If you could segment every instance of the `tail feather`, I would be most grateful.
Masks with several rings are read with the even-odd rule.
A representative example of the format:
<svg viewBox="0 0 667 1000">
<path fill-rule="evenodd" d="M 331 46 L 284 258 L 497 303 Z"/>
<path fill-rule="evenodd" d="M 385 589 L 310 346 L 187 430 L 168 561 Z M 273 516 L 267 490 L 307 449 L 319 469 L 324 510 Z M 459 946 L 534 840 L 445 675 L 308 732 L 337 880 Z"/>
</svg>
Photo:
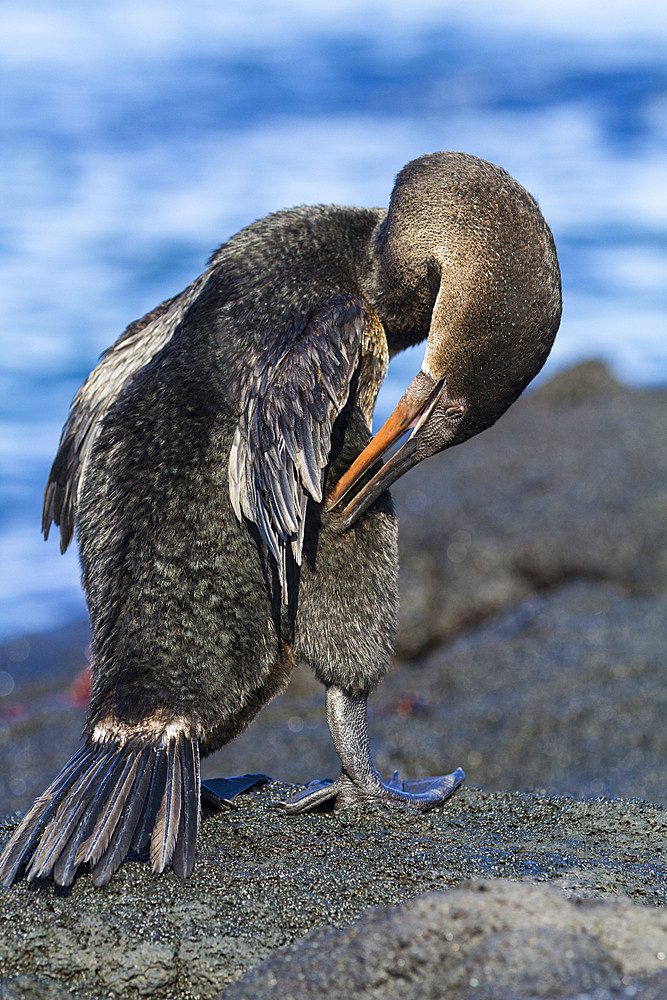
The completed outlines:
<svg viewBox="0 0 667 1000">
<path fill-rule="evenodd" d="M 145 802 L 143 812 L 135 834 L 130 845 L 130 850 L 141 850 L 149 843 L 157 814 L 165 790 L 167 777 L 167 756 L 165 748 L 161 746 L 157 749 L 149 788 Z"/>
<path fill-rule="evenodd" d="M 124 811 L 125 804 L 140 762 L 140 756 L 135 756 L 126 760 L 123 767 L 112 788 L 108 793 L 103 806 L 95 818 L 92 830 L 89 835 L 80 845 L 75 857 L 75 863 L 79 864 L 90 860 L 94 866 L 104 853 L 117 826 L 120 816 Z"/>
<path fill-rule="evenodd" d="M 70 826 L 70 835 L 66 839 L 64 830 L 58 845 L 59 849 L 59 857 L 53 868 L 55 882 L 61 885 L 70 885 L 82 860 L 81 855 L 81 846 L 87 844 L 99 826 L 99 810 L 104 797 L 108 792 L 117 768 L 102 781 L 98 787 L 95 783 L 95 777 L 91 774 L 89 778 L 89 786 L 93 794 L 81 796 L 86 801 L 85 809 L 78 822 Z M 114 752 L 119 763 L 120 759 L 119 749 L 115 747 Z M 141 758 L 134 758 L 137 764 Z"/>
<path fill-rule="evenodd" d="M 200 804 L 201 794 L 199 749 L 197 744 L 191 741 L 182 741 L 180 748 L 180 758 L 183 787 L 183 805 L 180 818 L 178 835 L 172 861 L 172 865 L 176 874 L 182 878 L 189 877 L 193 869 L 195 857 L 195 849 L 200 817 Z"/>
<path fill-rule="evenodd" d="M 162 872 L 173 855 L 177 840 L 182 800 L 182 781 L 180 761 L 180 746 L 171 743 L 168 748 L 167 782 L 161 804 L 157 814 L 151 841 L 150 853 L 153 870 L 158 873 Z M 178 744 L 183 740 L 179 733 Z"/>
<path fill-rule="evenodd" d="M 105 885 L 120 866 L 128 851 L 140 817 L 153 769 L 147 766 L 148 760 L 153 754 L 152 749 L 146 749 L 139 762 L 133 785 L 126 800 L 125 809 L 122 821 L 118 823 L 106 849 L 96 862 L 92 871 L 92 881 L 97 886 Z"/>
<path fill-rule="evenodd" d="M 93 755 L 94 749 L 85 744 L 60 772 L 46 791 L 35 802 L 7 844 L 0 860 L 0 882 L 7 887 L 14 881 L 17 872 L 25 860 L 30 854 L 54 812 L 78 777 L 80 772 Z"/>
<path fill-rule="evenodd" d="M 27 880 L 52 874 L 59 885 L 70 885 L 80 865 L 89 861 L 95 885 L 105 885 L 122 862 L 128 850 L 143 847 L 151 840 L 151 858 L 154 870 L 160 873 L 171 863 L 179 876 L 190 875 L 193 866 L 200 805 L 199 753 L 197 741 L 181 732 L 156 744 L 137 737 L 123 744 L 113 740 L 90 742 L 80 749 L 27 814 L 0 857 L 0 879 L 6 887 L 13 882 L 22 864 L 28 860 Z"/>
<path fill-rule="evenodd" d="M 102 744 L 103 748 L 101 758 L 93 760 L 89 768 L 82 773 L 77 782 L 70 789 L 67 798 L 63 801 L 43 833 L 39 846 L 32 859 L 27 874 L 28 880 L 48 874 L 75 830 L 82 826 L 85 828 L 91 816 L 96 814 L 102 801 L 114 783 L 123 763 L 116 745 Z"/>
</svg>

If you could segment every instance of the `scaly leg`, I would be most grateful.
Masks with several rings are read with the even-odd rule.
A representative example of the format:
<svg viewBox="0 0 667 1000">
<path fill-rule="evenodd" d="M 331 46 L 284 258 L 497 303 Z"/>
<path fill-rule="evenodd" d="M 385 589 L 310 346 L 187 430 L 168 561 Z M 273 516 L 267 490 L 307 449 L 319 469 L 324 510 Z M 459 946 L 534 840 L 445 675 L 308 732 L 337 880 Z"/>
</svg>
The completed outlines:
<svg viewBox="0 0 667 1000">
<path fill-rule="evenodd" d="M 449 775 L 417 779 L 401 780 L 397 771 L 389 782 L 384 782 L 374 765 L 368 743 L 366 697 L 353 697 L 337 686 L 332 685 L 326 688 L 326 702 L 327 720 L 334 744 L 342 763 L 342 773 L 336 781 L 317 781 L 308 785 L 298 794 L 279 804 L 280 810 L 291 815 L 311 811 L 331 801 L 336 808 L 370 802 L 386 802 L 426 811 L 444 802 L 463 782 L 466 774 L 459 768 Z"/>
</svg>

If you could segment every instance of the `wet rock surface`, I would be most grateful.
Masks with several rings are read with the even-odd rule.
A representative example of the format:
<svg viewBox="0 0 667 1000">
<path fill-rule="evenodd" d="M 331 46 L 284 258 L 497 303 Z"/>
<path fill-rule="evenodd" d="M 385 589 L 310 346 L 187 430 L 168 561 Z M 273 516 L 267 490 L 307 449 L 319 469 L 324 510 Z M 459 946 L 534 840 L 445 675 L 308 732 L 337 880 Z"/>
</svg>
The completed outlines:
<svg viewBox="0 0 667 1000">
<path fill-rule="evenodd" d="M 445 806 L 424 816 L 385 807 L 369 807 L 330 814 L 282 817 L 270 805 L 288 790 L 276 783 L 241 798 L 236 812 L 211 817 L 204 821 L 194 875 L 184 883 L 172 874 L 153 876 L 145 859 L 127 862 L 107 888 L 96 891 L 84 873 L 70 890 L 57 889 L 49 880 L 28 884 L 24 880 L 0 895 L 0 967 L 6 980 L 20 974 L 57 981 L 81 997 L 211 997 L 278 949 L 320 926 L 343 928 L 371 906 L 400 904 L 426 892 L 454 887 L 469 879 L 550 883 L 566 895 L 588 898 L 626 897 L 663 916 L 667 902 L 667 809 L 639 802 L 601 799 L 587 801 L 520 793 L 488 793 L 466 787 Z M 324 967 L 333 955 L 325 947 L 320 955 Z"/>
<path fill-rule="evenodd" d="M 204 821 L 194 878 L 153 877 L 144 860 L 127 863 L 106 890 L 94 891 L 84 874 L 68 892 L 46 882 L 0 892 L 0 998 L 149 997 L 281 996 L 441 996 L 484 997 L 486 965 L 504 990 L 487 996 L 622 997 L 667 996 L 657 959 L 627 967 L 614 936 L 621 922 L 649 940 L 667 900 L 664 807 L 667 764 L 665 653 L 667 646 L 667 391 L 633 391 L 616 384 L 602 365 L 590 363 L 559 376 L 516 404 L 497 426 L 464 446 L 421 465 L 393 489 L 401 518 L 402 602 L 397 663 L 370 701 L 371 742 L 379 769 L 408 777 L 466 768 L 469 784 L 445 807 L 425 816 L 376 808 L 286 819 L 270 808 L 285 789 L 277 783 L 241 799 L 239 811 Z M 27 808 L 75 749 L 85 712 L 69 689 L 85 662 L 86 626 L 81 623 L 48 636 L 19 638 L 0 650 L 0 711 L 0 815 Z M 323 690 L 301 666 L 286 693 L 267 707 L 241 737 L 203 764 L 205 776 L 260 771 L 293 783 L 336 774 L 339 766 L 325 723 Z M 451 954 L 433 929 L 451 919 L 463 951 Z M 351 978 L 352 956 L 370 970 L 368 979 Z M 582 931 L 573 913 L 598 914 Z M 602 900 L 576 906 L 561 897 Z M 636 906 L 619 922 L 617 906 Z M 515 916 L 498 925 L 498 908 Z M 492 889 L 480 892 L 477 882 L 492 879 Z M 399 931 L 412 928 L 406 945 Z"/>
</svg>

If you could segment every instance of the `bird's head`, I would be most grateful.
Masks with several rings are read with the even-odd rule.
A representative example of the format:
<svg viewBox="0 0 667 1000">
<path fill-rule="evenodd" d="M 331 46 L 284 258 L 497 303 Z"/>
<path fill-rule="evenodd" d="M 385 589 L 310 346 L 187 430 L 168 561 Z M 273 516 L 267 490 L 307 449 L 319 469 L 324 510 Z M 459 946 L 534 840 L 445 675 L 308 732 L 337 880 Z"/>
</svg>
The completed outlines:
<svg viewBox="0 0 667 1000">
<path fill-rule="evenodd" d="M 385 326 L 390 350 L 395 351 L 428 336 L 423 364 L 387 421 L 338 483 L 327 502 L 341 528 L 349 527 L 386 488 L 418 462 L 469 438 L 492 425 L 515 400 L 544 365 L 558 328 L 561 312 L 560 274 L 552 235 L 534 199 L 501 168 L 463 153 L 434 153 L 409 163 L 398 176 L 388 211 L 374 238 L 376 268 L 367 292 Z M 413 431 L 407 441 L 369 482 L 365 481 L 372 465 L 408 430 Z"/>
</svg>

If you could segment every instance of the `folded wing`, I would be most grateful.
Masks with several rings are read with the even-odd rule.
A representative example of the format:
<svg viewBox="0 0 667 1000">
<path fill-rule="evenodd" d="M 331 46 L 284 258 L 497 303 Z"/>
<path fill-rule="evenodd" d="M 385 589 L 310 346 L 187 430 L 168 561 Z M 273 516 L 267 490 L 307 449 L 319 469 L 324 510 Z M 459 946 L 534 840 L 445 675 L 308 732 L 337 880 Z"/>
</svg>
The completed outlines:
<svg viewBox="0 0 667 1000">
<path fill-rule="evenodd" d="M 42 530 L 46 539 L 53 521 L 61 530 L 60 550 L 64 552 L 72 539 L 75 523 L 78 496 L 88 460 L 105 414 L 134 375 L 144 367 L 170 339 L 190 304 L 196 299 L 207 277 L 206 272 L 180 295 L 166 301 L 141 319 L 131 324 L 105 354 L 75 395 L 45 490 L 42 517 Z"/>
<path fill-rule="evenodd" d="M 283 601 L 287 600 L 287 551 L 289 547 L 297 563 L 301 561 L 308 496 L 319 503 L 322 498 L 323 471 L 328 461 L 333 423 L 347 402 L 352 376 L 358 364 L 365 323 L 362 301 L 353 296 L 338 295 L 327 302 L 288 346 L 278 354 L 269 346 L 265 359 L 246 377 L 241 400 L 242 411 L 229 457 L 229 485 L 232 504 L 239 520 L 244 516 L 257 525 L 261 536 L 277 563 Z"/>
</svg>

